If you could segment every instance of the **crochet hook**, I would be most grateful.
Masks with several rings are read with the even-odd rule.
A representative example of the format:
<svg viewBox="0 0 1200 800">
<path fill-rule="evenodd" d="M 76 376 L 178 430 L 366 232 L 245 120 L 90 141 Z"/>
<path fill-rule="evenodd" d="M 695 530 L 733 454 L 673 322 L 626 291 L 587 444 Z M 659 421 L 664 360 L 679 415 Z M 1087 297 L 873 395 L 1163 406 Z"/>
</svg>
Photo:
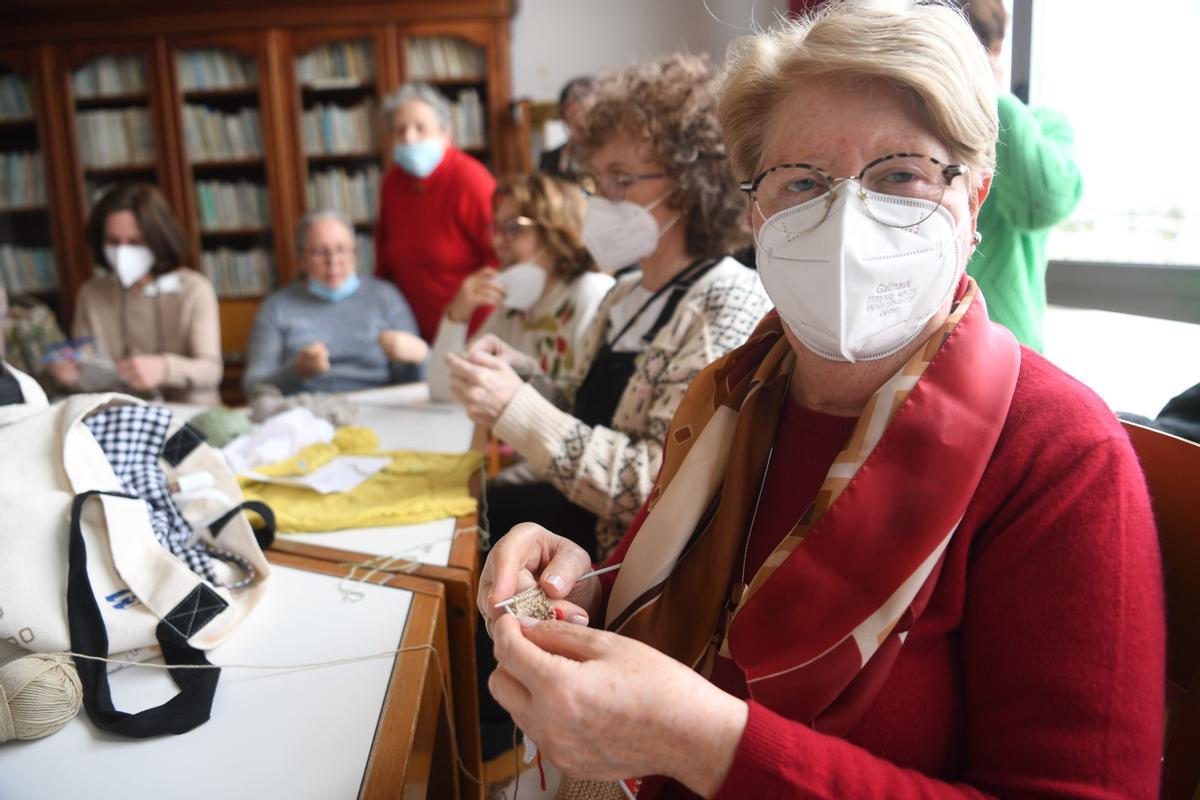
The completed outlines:
<svg viewBox="0 0 1200 800">
<path fill-rule="evenodd" d="M 577 581 L 577 583 L 614 571 L 620 568 L 623 564 L 619 563 L 589 572 L 581 576 Z M 495 604 L 494 608 L 506 608 L 515 601 L 515 597 L 511 597 Z"/>
</svg>

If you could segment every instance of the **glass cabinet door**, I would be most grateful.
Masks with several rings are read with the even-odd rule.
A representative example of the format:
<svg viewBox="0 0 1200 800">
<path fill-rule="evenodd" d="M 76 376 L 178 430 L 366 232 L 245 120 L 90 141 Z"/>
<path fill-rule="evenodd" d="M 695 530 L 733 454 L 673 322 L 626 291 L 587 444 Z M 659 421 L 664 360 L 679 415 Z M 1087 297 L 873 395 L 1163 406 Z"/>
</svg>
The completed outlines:
<svg viewBox="0 0 1200 800">
<path fill-rule="evenodd" d="M 221 298 L 259 297 L 269 292 L 274 284 L 273 236 L 260 104 L 258 57 L 219 47 L 186 47 L 175 50 L 176 83 L 180 94 L 181 134 L 187 166 L 183 178 L 193 228 L 199 241 L 200 265 Z"/>
<path fill-rule="evenodd" d="M 295 60 L 295 76 L 301 100 L 300 138 L 305 161 L 305 211 L 335 209 L 345 214 L 353 221 L 356 234 L 358 271 L 365 275 L 373 274 L 374 248 L 372 234 L 378 214 L 378 204 L 384 164 L 380 135 L 381 123 L 379 99 L 381 88 L 376 41 L 367 37 L 323 42 L 298 53 Z"/>
<path fill-rule="evenodd" d="M 146 56 L 140 52 L 94 55 L 70 72 L 70 86 L 73 103 L 78 160 L 83 171 L 85 208 L 90 208 L 109 187 L 121 181 L 140 180 L 161 185 L 157 165 L 158 146 L 147 78 Z"/>
<path fill-rule="evenodd" d="M 59 286 L 59 275 L 53 247 L 45 165 L 36 111 L 33 82 L 27 71 L 0 62 L 0 283 L 11 297 L 25 293 L 39 295 L 54 304 Z"/>
<path fill-rule="evenodd" d="M 443 93 L 451 103 L 452 127 L 456 146 L 492 166 L 493 157 L 488 119 L 489 93 L 488 54 L 486 48 L 462 36 L 409 33 L 405 42 L 405 80 L 428 83 Z"/>
</svg>

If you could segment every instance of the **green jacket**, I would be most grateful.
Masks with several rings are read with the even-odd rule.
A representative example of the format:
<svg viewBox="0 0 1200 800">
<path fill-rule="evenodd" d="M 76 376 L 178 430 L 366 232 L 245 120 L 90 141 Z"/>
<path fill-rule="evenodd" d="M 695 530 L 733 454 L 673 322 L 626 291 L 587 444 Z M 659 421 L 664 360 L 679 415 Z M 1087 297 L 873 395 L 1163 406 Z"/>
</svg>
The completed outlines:
<svg viewBox="0 0 1200 800">
<path fill-rule="evenodd" d="M 1083 194 L 1082 179 L 1072 156 L 1073 130 L 1063 114 L 1047 110 L 1032 110 L 1010 93 L 999 96 L 999 134 L 996 170 L 989 195 L 979 213 L 978 229 L 983 238 L 967 268 L 981 287 L 991 319 L 1008 327 L 1020 342 L 1041 351 L 1045 305 L 1046 242 L 1051 228 L 1069 216 Z"/>
</svg>

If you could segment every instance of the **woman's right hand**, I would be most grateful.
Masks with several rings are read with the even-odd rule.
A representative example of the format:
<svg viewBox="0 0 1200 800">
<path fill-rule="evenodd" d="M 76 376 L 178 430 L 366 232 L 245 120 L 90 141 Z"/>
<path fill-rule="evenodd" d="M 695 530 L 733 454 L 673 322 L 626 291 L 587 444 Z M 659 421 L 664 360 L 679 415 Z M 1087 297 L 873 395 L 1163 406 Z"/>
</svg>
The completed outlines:
<svg viewBox="0 0 1200 800">
<path fill-rule="evenodd" d="M 298 353 L 294 366 L 296 372 L 303 378 L 309 378 L 327 372 L 330 368 L 327 346 L 321 342 L 316 342 L 305 347 Z"/>
<path fill-rule="evenodd" d="M 48 371 L 58 384 L 68 389 L 72 389 L 78 385 L 80 379 L 81 369 L 79 362 L 71 358 L 61 358 L 50 362 L 47 366 Z"/>
<path fill-rule="evenodd" d="M 508 363 L 513 370 L 526 379 L 531 375 L 539 371 L 536 360 L 531 356 L 513 347 L 495 335 L 488 333 L 480 336 L 473 340 L 467 351 L 468 355 L 475 353 L 486 353 L 494 356 Z"/>
<path fill-rule="evenodd" d="M 585 625 L 600 612 L 601 588 L 598 580 L 592 579 L 577 584 L 578 577 L 592 570 L 591 560 L 586 551 L 568 539 L 557 535 L 534 523 L 521 523 L 499 539 L 490 552 L 481 574 L 477 602 L 489 634 L 496 619 L 507 612 L 504 608 L 497 608 L 495 604 L 539 584 L 555 608 L 561 610 L 565 621 Z"/>
<path fill-rule="evenodd" d="M 494 279 L 499 272 L 493 267 L 484 267 L 474 272 L 465 278 L 447 310 L 447 315 L 451 321 L 459 323 L 467 322 L 477 307 L 500 304 L 504 297 L 504 288 Z"/>
</svg>

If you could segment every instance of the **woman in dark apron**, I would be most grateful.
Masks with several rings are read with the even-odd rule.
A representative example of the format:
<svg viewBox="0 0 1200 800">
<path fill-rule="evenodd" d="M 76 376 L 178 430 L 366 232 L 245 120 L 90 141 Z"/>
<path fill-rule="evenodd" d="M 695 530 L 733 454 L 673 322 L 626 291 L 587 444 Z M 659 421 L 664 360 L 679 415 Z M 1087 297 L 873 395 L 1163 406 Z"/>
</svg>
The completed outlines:
<svg viewBox="0 0 1200 800">
<path fill-rule="evenodd" d="M 538 480 L 520 485 L 492 485 L 487 493 L 487 518 L 493 541 L 520 522 L 535 522 L 577 542 L 599 559 L 613 547 L 646 498 L 660 465 L 665 428 L 694 373 L 743 342 L 770 306 L 755 273 L 726 255 L 746 243 L 745 213 L 717 123 L 717 78 L 706 59 L 676 55 L 632 67 L 599 83 L 596 103 L 583 121 L 575 146 L 589 173 L 580 182 L 590 195 L 582 237 L 598 266 L 618 277 L 584 337 L 573 372 L 550 388 L 535 379 L 526 384 L 511 367 L 517 357 L 498 346 L 472 348 L 465 356 L 449 356 L 453 394 L 475 422 L 512 446 Z M 511 729 L 486 690 L 486 678 L 494 666 L 489 640 L 481 625 L 478 649 L 485 758 L 511 744 Z"/>
</svg>

